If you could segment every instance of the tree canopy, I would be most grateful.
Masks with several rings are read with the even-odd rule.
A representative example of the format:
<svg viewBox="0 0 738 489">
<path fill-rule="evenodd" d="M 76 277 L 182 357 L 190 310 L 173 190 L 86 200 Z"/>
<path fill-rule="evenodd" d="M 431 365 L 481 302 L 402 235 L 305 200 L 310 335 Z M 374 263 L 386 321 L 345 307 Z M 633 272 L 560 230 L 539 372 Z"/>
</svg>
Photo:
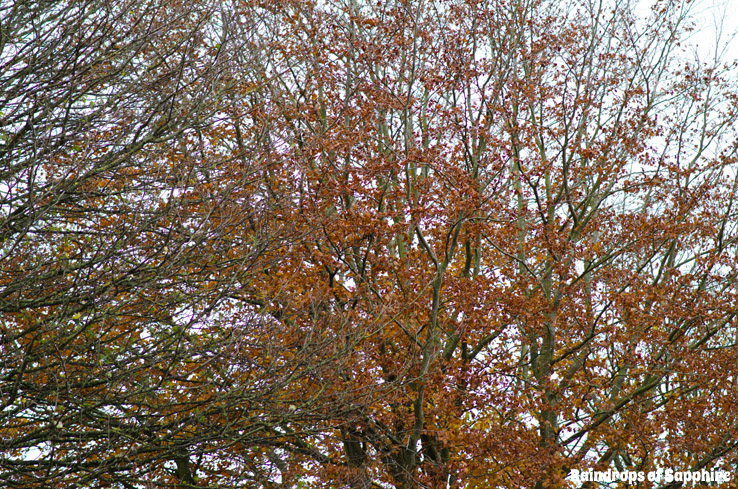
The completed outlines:
<svg viewBox="0 0 738 489">
<path fill-rule="evenodd" d="M 330 0 L 54 1 L 0 2 L 0 484 L 14 488 L 72 487 L 77 488 L 529 488 L 598 487 L 600 483 L 573 481 L 571 471 L 735 470 L 738 462 L 738 123 L 738 73 L 719 40 L 709 58 L 689 44 L 700 2 L 603 0 Z M 682 487 L 683 481 L 645 481 L 641 487 Z"/>
</svg>

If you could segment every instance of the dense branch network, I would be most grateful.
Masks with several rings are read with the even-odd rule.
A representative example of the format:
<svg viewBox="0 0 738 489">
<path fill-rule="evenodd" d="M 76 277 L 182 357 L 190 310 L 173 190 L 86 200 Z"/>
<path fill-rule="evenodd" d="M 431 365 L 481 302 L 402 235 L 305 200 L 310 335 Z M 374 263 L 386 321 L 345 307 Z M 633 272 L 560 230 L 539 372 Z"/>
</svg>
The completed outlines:
<svg viewBox="0 0 738 489">
<path fill-rule="evenodd" d="M 737 107 L 736 67 L 717 57 L 706 63 L 688 56 L 692 4 L 666 0 L 642 10 L 627 2 L 480 1 L 199 1 L 88 2 L 5 2 L 0 8 L 0 316 L 0 481 L 10 487 L 460 487 L 567 487 L 570 471 L 735 468 L 736 389 Z"/>
</svg>

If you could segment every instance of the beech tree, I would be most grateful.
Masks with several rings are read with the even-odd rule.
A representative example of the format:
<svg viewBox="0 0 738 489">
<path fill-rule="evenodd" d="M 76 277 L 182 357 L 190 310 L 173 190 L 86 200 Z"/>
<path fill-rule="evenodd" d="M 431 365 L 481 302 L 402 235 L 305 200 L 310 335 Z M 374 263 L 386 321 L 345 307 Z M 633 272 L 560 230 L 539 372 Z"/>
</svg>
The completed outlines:
<svg viewBox="0 0 738 489">
<path fill-rule="evenodd" d="M 259 313 L 259 298 L 250 283 L 281 259 L 280 248 L 302 231 L 278 217 L 286 201 L 270 189 L 273 143 L 268 137 L 268 122 L 259 118 L 258 108 L 265 104 L 243 45 L 255 56 L 260 48 L 251 37 L 238 37 L 232 7 L 221 2 L 131 1 L 86 1 L 3 2 L 1 8 L 0 67 L 0 318 L 0 484 L 9 487 L 250 487 L 278 477 L 286 483 L 293 475 L 275 450 L 288 420 L 298 417 L 318 418 L 322 407 L 295 389 L 296 382 L 329 361 L 333 344 L 273 340 L 276 320 Z"/>
<path fill-rule="evenodd" d="M 735 469 L 736 385 L 737 113 L 736 66 L 720 55 L 701 60 L 689 47 L 693 2 L 662 0 L 645 7 L 628 1 L 548 0 L 286 1 L 15 2 L 2 5 L 1 63 L 0 236 L 0 481 L 10 487 L 511 487 L 571 487 L 570 470 Z"/>
<path fill-rule="evenodd" d="M 735 461 L 736 127 L 735 66 L 720 58 L 699 59 L 687 48 L 692 4 L 665 0 L 645 8 L 630 2 L 549 1 L 415 2 L 289 2 L 270 9 L 279 43 L 272 58 L 261 61 L 277 75 L 270 88 L 280 110 L 285 178 L 297 181 L 293 221 L 319 224 L 323 234 L 288 252 L 273 297 L 284 304 L 318 303 L 316 314 L 290 316 L 304 328 L 317 321 L 340 341 L 349 341 L 353 367 L 337 380 L 336 389 L 380 393 L 345 407 L 354 417 L 337 421 L 333 432 L 304 441 L 321 454 L 312 469 L 326 487 L 564 487 L 570 469 L 691 470 L 719 467 L 732 470 Z"/>
</svg>

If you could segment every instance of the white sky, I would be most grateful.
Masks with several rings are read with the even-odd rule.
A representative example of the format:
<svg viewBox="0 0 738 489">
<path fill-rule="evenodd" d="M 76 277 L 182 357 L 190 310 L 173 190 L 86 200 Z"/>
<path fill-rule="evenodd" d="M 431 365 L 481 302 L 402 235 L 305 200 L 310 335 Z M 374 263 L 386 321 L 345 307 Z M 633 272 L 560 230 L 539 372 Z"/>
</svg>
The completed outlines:
<svg viewBox="0 0 738 489">
<path fill-rule="evenodd" d="M 701 60 L 705 61 L 714 58 L 718 47 L 717 54 L 724 57 L 728 60 L 738 58 L 738 45 L 736 37 L 738 30 L 738 0 L 693 0 L 692 11 L 695 15 L 696 27 L 688 43 L 695 48 Z"/>
</svg>

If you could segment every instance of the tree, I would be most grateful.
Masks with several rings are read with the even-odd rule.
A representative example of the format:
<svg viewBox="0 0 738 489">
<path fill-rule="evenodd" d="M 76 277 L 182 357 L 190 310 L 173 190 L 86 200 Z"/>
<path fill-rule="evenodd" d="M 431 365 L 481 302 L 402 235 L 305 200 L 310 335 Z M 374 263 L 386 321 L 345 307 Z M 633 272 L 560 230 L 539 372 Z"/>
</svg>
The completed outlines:
<svg viewBox="0 0 738 489">
<path fill-rule="evenodd" d="M 349 347 L 353 368 L 337 381 L 337 390 L 371 392 L 365 403 L 345 405 L 354 418 L 338 420 L 332 434 L 304 440 L 322 455 L 313 471 L 327 485 L 407 487 L 562 487 L 569 470 L 596 467 L 647 471 L 661 466 L 682 470 L 734 466 L 736 241 L 736 68 L 720 59 L 698 60 L 687 49 L 692 3 L 661 1 L 644 12 L 629 2 L 486 1 L 482 2 L 348 2 L 288 2 L 272 8 L 279 45 L 264 65 L 274 66 L 273 101 L 282 110 L 281 135 L 287 177 L 297 181 L 293 221 L 320 224 L 323 234 L 291 250 L 278 266 L 294 287 L 279 296 L 283 303 L 318 303 L 316 314 L 290 316 L 303 327 L 316 322 Z"/>
<path fill-rule="evenodd" d="M 625 1 L 393 1 L 175 2 L 88 2 L 16 2 L 2 8 L 2 127 L 0 313 L 2 317 L 0 480 L 10 487 L 561 487 L 572 469 L 735 468 L 736 294 L 736 66 L 719 58 L 699 61 L 687 49 L 692 3 L 662 0 L 647 10 Z"/>
<path fill-rule="evenodd" d="M 236 37 L 232 8 L 221 2 L 109 2 L 91 0 L 63 2 L 2 2 L 0 61 L 2 136 L 0 176 L 0 481 L 4 487 L 192 487 L 200 485 L 243 487 L 273 478 L 275 472 L 287 483 L 292 471 L 275 450 L 284 434 L 279 428 L 293 418 L 319 419 L 314 399 L 295 390 L 298 381 L 310 386 L 306 372 L 317 372 L 331 357 L 324 343 L 301 344 L 298 337 L 272 339 L 276 321 L 259 311 L 265 307 L 253 285 L 281 256 L 281 248 L 301 231 L 278 217 L 285 200 L 271 189 L 274 143 L 268 139 L 268 121 L 258 118 L 263 98 L 243 46 L 256 55 L 261 47 L 247 37 Z M 286 348 L 291 348 L 291 363 L 285 362 Z"/>
</svg>

